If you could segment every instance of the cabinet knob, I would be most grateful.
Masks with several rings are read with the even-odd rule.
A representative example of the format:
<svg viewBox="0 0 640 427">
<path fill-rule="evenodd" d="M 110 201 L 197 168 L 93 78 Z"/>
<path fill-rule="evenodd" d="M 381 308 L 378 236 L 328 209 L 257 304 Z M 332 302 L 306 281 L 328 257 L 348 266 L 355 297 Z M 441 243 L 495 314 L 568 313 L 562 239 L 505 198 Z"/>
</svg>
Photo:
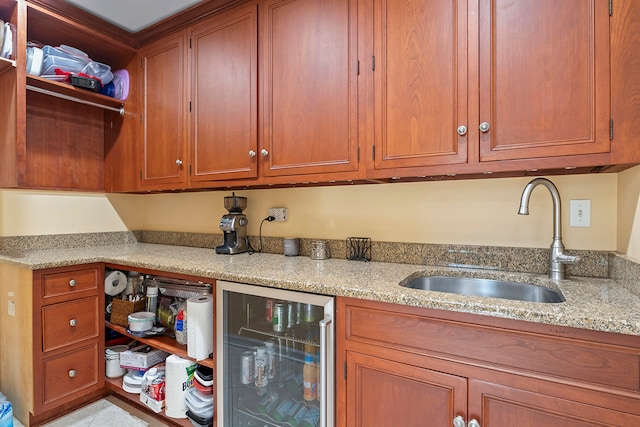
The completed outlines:
<svg viewBox="0 0 640 427">
<path fill-rule="evenodd" d="M 266 157 L 270 154 L 269 153 L 266 149 L 262 149 L 261 151 L 261 155 L 264 157 Z"/>
<path fill-rule="evenodd" d="M 479 422 L 475 419 L 473 419 L 469 421 L 467 425 L 469 427 L 480 427 L 480 426 Z"/>
<path fill-rule="evenodd" d="M 175 162 L 175 164 L 178 166 L 182 166 L 183 162 L 182 160 L 178 159 Z"/>
<path fill-rule="evenodd" d="M 249 157 L 252 157 L 250 158 L 256 157 L 257 153 L 253 150 L 250 150 L 249 153 Z"/>
<path fill-rule="evenodd" d="M 72 378 L 76 376 L 76 370 L 73 370 L 73 369 L 68 372 L 68 376 Z"/>
<path fill-rule="evenodd" d="M 482 122 L 479 126 L 479 128 L 481 132 L 486 133 L 490 128 L 490 126 L 488 122 Z"/>
<path fill-rule="evenodd" d="M 77 324 L 77 320 L 75 319 L 71 319 L 69 322 L 69 323 L 71 327 L 75 327 Z"/>
<path fill-rule="evenodd" d="M 71 279 L 69 282 L 69 286 L 71 287 L 75 287 L 76 283 L 76 280 L 75 279 Z"/>
<path fill-rule="evenodd" d="M 458 135 L 463 136 L 467 133 L 467 127 L 463 125 L 460 125 L 457 129 L 457 131 Z"/>
<path fill-rule="evenodd" d="M 465 427 L 465 422 L 463 417 L 459 415 L 453 419 L 453 427 Z"/>
</svg>

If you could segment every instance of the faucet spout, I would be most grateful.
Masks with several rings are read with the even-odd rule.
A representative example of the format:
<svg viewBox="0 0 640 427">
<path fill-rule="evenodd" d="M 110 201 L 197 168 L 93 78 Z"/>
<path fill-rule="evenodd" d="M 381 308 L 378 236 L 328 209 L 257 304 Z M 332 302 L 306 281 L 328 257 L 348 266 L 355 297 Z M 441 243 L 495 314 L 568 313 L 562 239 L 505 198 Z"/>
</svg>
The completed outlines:
<svg viewBox="0 0 640 427">
<path fill-rule="evenodd" d="M 581 257 L 564 254 L 564 247 L 562 243 L 561 214 L 561 201 L 559 193 L 555 185 L 549 180 L 545 178 L 536 178 L 529 182 L 525 187 L 522 194 L 518 214 L 525 215 L 529 215 L 529 201 L 532 191 L 539 185 L 546 187 L 549 191 L 553 200 L 553 240 L 550 248 L 549 275 L 551 279 L 558 280 L 564 280 L 566 277 L 566 264 L 570 264 L 574 265 L 581 262 Z"/>
</svg>

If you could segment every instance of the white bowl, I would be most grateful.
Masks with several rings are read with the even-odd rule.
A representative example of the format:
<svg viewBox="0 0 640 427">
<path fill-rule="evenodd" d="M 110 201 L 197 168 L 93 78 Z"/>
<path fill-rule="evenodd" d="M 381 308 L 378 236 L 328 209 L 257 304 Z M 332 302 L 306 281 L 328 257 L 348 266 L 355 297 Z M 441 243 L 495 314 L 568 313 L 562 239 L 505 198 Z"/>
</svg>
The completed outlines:
<svg viewBox="0 0 640 427">
<path fill-rule="evenodd" d="M 136 312 L 128 315 L 128 320 L 129 330 L 136 332 L 142 332 L 147 331 L 153 328 L 156 315 L 152 312 Z"/>
</svg>

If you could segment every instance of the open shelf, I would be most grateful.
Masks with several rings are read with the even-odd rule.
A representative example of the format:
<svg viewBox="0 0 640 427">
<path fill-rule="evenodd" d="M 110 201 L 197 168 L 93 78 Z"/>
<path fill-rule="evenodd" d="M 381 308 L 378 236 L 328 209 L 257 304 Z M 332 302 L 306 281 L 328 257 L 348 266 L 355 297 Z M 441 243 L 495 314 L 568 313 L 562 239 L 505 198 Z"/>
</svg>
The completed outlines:
<svg viewBox="0 0 640 427">
<path fill-rule="evenodd" d="M 187 427 L 192 425 L 188 418 L 180 419 L 168 417 L 165 415 L 164 410 L 159 413 L 155 412 L 141 402 L 138 394 L 128 393 L 122 387 L 122 377 L 118 378 L 105 378 L 105 387 L 114 394 L 127 403 L 150 414 L 168 424 L 176 426 Z"/>
<path fill-rule="evenodd" d="M 72 98 L 83 103 L 92 103 L 96 106 L 109 109 L 120 110 L 124 108 L 124 103 L 120 100 L 97 93 L 82 89 L 78 89 L 70 84 L 59 82 L 36 76 L 27 75 L 27 89 L 32 90 L 43 90 L 50 93 L 54 96 L 59 96 L 67 98 Z"/>
<path fill-rule="evenodd" d="M 14 60 L 10 60 L 5 58 L 0 58 L 0 74 L 1 74 L 6 70 L 10 68 L 15 68 L 16 64 Z"/>
<path fill-rule="evenodd" d="M 198 361 L 188 356 L 187 347 L 188 346 L 179 344 L 175 339 L 169 336 L 165 335 L 144 338 L 128 333 L 125 327 L 119 326 L 106 321 L 105 325 L 109 328 L 133 339 L 139 342 L 150 346 L 154 348 L 159 349 L 186 359 L 194 360 L 199 364 L 215 369 L 214 360 L 210 358 Z"/>
</svg>

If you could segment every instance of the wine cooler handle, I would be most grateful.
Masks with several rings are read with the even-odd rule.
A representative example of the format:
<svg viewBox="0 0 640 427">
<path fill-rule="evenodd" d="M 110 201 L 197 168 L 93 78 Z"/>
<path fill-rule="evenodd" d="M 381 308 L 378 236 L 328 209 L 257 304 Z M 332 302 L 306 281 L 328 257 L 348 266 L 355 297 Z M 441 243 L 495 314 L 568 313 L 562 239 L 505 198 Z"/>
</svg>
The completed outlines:
<svg viewBox="0 0 640 427">
<path fill-rule="evenodd" d="M 320 385 L 321 389 L 320 402 L 320 427 L 333 427 L 333 417 L 330 418 L 328 412 L 328 362 L 330 357 L 333 357 L 333 343 L 331 339 L 329 339 L 329 330 L 328 326 L 332 323 L 331 317 L 326 317 L 319 322 L 320 330 L 320 347 L 321 351 L 320 370 Z"/>
</svg>

